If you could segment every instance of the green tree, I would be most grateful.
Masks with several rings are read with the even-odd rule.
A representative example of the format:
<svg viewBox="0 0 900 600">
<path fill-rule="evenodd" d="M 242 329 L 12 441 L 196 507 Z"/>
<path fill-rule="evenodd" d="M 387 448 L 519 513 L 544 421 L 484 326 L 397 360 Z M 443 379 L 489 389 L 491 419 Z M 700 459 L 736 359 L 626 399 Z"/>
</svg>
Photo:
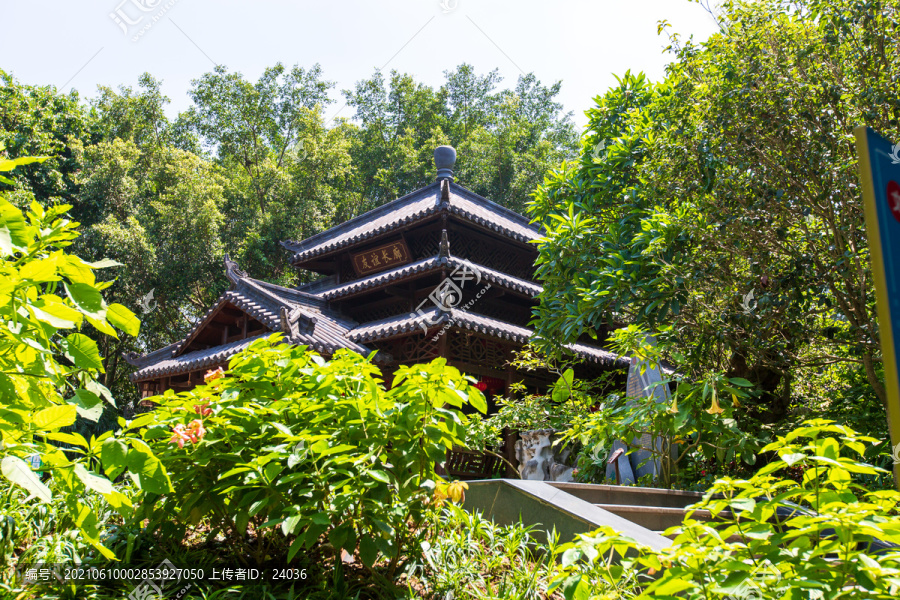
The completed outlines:
<svg viewBox="0 0 900 600">
<path fill-rule="evenodd" d="M 697 375 L 723 369 L 752 381 L 764 391 L 757 412 L 766 420 L 781 420 L 789 413 L 795 382 L 847 367 L 862 370 L 875 394 L 884 400 L 874 302 L 851 128 L 864 123 L 895 136 L 898 102 L 892 75 L 900 64 L 894 40 L 900 3 L 834 0 L 724 2 L 721 31 L 702 44 L 671 38 L 675 58 L 663 83 L 649 84 L 644 77 L 628 74 L 589 111 L 590 127 L 580 163 L 564 165 L 538 192 L 530 210 L 550 227 L 548 239 L 541 247 L 539 272 L 546 282 L 536 326 L 545 340 L 572 340 L 607 323 L 640 322 L 678 342 L 681 367 Z"/>
<path fill-rule="evenodd" d="M 156 148 L 143 153 L 133 142 L 117 139 L 92 146 L 85 153 L 85 181 L 81 201 L 98 207 L 98 220 L 87 229 L 78 246 L 91 254 L 111 257 L 121 264 L 112 271 L 118 284 L 109 292 L 115 300 L 144 312 L 145 330 L 141 339 L 103 340 L 107 383 L 123 397 L 134 396 L 134 386 L 126 379 L 130 368 L 120 359 L 123 352 L 135 350 L 144 351 L 169 344 L 184 335 L 194 319 L 205 311 L 225 285 L 222 269 L 223 245 L 221 239 L 225 180 L 214 165 L 193 154 L 170 147 Z"/>
<path fill-rule="evenodd" d="M 522 210 L 528 194 L 541 182 L 546 171 L 561 160 L 572 157 L 577 147 L 577 135 L 569 114 L 562 114 L 562 105 L 554 101 L 562 85 L 543 86 L 532 74 L 521 76 L 513 89 L 496 91 L 501 79 L 496 70 L 479 76 L 471 65 L 461 64 L 455 71 L 445 71 L 446 83 L 437 90 L 416 82 L 411 76 L 392 71 L 389 83 L 380 71 L 370 79 L 358 82 L 355 89 L 344 93 L 359 125 L 352 152 L 360 183 L 360 202 L 353 206 L 357 214 L 431 182 L 434 177 L 432 150 L 439 144 L 450 144 L 458 149 L 455 179 L 477 193 L 516 210 Z"/>
<path fill-rule="evenodd" d="M 10 74 L 0 69 L 0 150 L 10 159 L 32 156 L 50 156 L 43 163 L 23 166 L 14 182 L 0 184 L 0 190 L 7 191 L 7 199 L 22 209 L 35 200 L 45 204 L 58 201 L 67 202 L 77 207 L 82 148 L 93 139 L 93 121 L 80 103 L 77 91 L 66 95 L 60 94 L 51 86 L 29 86 L 20 83 Z"/>
<path fill-rule="evenodd" d="M 227 226 L 222 233 L 224 246 L 257 276 L 289 282 L 294 276 L 280 243 L 283 239 L 301 239 L 331 225 L 333 216 L 348 194 L 351 167 L 345 126 L 326 129 L 322 112 L 330 101 L 326 95 L 332 84 L 322 79 L 321 69 L 317 64 L 306 71 L 297 65 L 289 69 L 280 64 L 265 70 L 257 83 L 248 82 L 240 73 L 229 73 L 223 66 L 193 82 L 191 94 L 194 104 L 179 120 L 198 134 L 215 158 L 227 180 L 223 210 Z"/>
</svg>

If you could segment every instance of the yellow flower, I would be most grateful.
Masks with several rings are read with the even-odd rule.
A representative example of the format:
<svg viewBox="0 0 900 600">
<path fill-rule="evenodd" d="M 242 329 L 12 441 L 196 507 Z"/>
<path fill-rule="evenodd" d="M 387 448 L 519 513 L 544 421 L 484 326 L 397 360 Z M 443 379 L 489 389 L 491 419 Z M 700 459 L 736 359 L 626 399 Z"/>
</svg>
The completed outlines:
<svg viewBox="0 0 900 600">
<path fill-rule="evenodd" d="M 716 394 L 713 394 L 712 400 L 712 404 L 710 408 L 706 410 L 707 413 L 712 414 L 720 414 L 724 412 L 724 409 L 720 407 Z"/>
<path fill-rule="evenodd" d="M 448 499 L 455 503 L 463 502 L 465 495 L 464 490 L 468 489 L 467 483 L 460 481 L 456 481 L 451 483 L 440 483 L 435 487 L 434 496 L 435 503 L 439 507 Z"/>
<path fill-rule="evenodd" d="M 456 481 L 448 485 L 447 493 L 448 497 L 455 503 L 459 503 L 463 501 L 465 496 L 465 491 L 468 487 L 467 483 L 460 481 Z"/>
</svg>

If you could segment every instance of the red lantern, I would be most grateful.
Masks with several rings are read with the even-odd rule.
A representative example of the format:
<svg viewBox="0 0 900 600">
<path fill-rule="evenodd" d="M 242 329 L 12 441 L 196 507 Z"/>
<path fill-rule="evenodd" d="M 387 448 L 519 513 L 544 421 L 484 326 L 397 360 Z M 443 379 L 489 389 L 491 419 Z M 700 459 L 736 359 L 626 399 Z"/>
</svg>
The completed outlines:
<svg viewBox="0 0 900 600">
<path fill-rule="evenodd" d="M 487 383 L 484 382 L 484 381 L 480 381 L 475 384 L 475 388 L 482 392 L 484 392 L 488 387 Z"/>
</svg>

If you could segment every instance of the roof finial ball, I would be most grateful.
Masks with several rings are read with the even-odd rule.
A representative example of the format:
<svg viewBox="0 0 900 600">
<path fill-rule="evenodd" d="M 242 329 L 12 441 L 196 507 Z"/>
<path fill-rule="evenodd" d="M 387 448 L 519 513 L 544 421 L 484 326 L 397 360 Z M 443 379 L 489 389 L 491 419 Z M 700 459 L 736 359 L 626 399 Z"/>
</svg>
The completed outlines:
<svg viewBox="0 0 900 600">
<path fill-rule="evenodd" d="M 456 151 L 452 146 L 446 145 L 438 146 L 434 151 L 434 155 L 435 165 L 437 169 L 437 180 L 447 179 L 453 180 L 453 169 L 456 159 Z"/>
</svg>

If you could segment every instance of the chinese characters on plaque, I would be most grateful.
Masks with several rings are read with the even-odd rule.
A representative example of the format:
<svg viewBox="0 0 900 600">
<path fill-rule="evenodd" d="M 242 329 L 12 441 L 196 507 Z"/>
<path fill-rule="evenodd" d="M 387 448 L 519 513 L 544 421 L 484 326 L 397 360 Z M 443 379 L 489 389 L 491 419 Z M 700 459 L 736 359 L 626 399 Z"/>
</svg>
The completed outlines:
<svg viewBox="0 0 900 600">
<path fill-rule="evenodd" d="M 410 259 L 410 253 L 404 241 L 400 240 L 364 252 L 352 255 L 353 266 L 358 275 L 365 275 L 381 271 L 393 267 L 408 263 Z"/>
</svg>

